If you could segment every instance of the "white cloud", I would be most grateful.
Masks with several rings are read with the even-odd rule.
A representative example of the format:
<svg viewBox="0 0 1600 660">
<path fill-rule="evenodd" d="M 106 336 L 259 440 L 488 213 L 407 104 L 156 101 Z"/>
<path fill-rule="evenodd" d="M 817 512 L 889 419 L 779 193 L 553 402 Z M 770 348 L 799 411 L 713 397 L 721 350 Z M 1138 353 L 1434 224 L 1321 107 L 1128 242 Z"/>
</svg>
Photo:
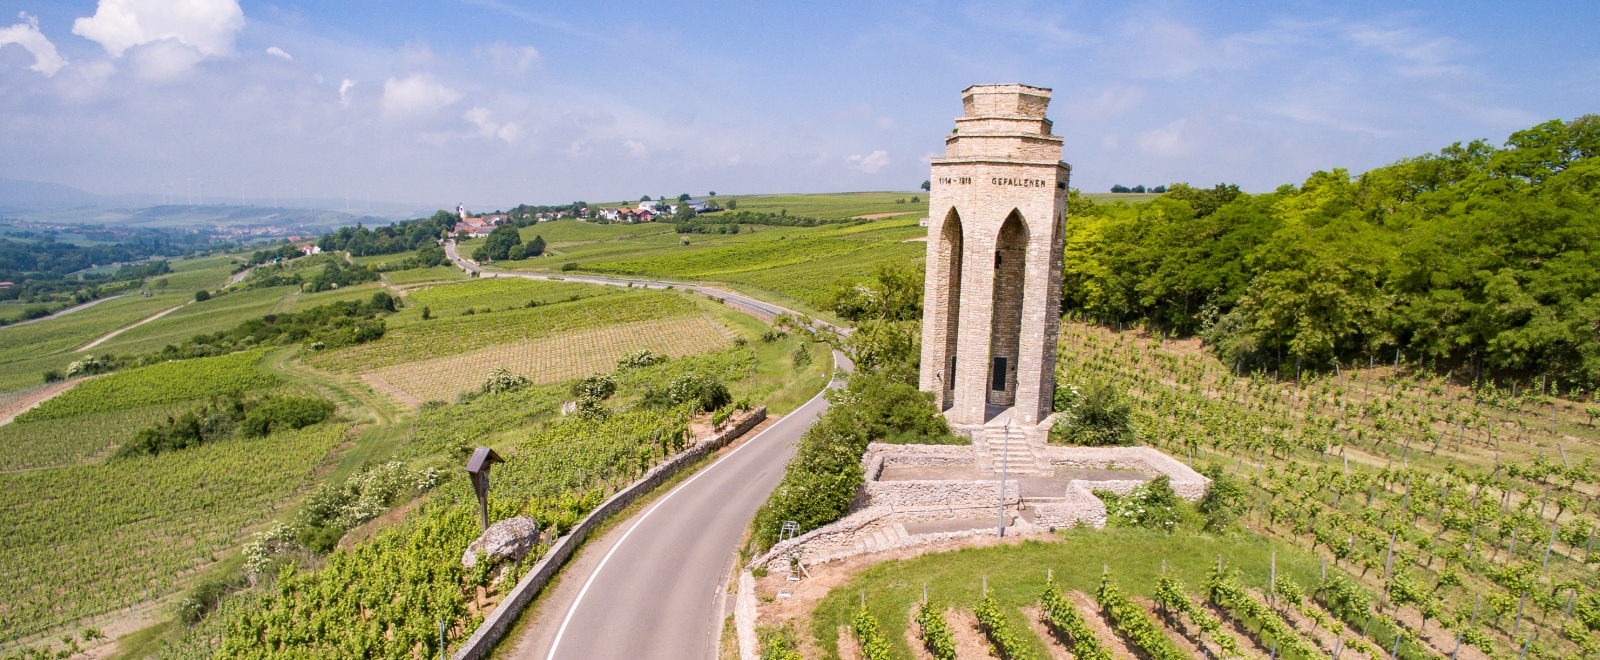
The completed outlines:
<svg viewBox="0 0 1600 660">
<path fill-rule="evenodd" d="M 174 79 L 184 74 L 203 59 L 204 55 L 193 49 L 171 40 L 163 40 L 139 46 L 129 51 L 136 72 L 141 78 L 157 81 L 166 81 Z"/>
<path fill-rule="evenodd" d="M 647 152 L 645 145 L 634 140 L 629 139 L 624 142 L 624 146 L 628 149 L 631 156 L 635 158 L 643 158 Z"/>
<path fill-rule="evenodd" d="M 276 46 L 271 46 L 264 51 L 269 55 L 280 58 L 286 61 L 292 61 L 294 58 L 288 53 L 282 49 Z"/>
<path fill-rule="evenodd" d="M 356 81 L 347 78 L 342 81 L 339 88 L 340 104 L 348 108 L 350 100 L 348 94 L 349 90 L 357 85 Z"/>
<path fill-rule="evenodd" d="M 1360 27 L 1350 31 L 1346 36 L 1358 45 L 1383 52 L 1403 62 L 1395 67 L 1395 72 L 1408 77 L 1433 77 L 1464 73 L 1466 68 L 1449 61 L 1467 52 L 1465 48 L 1453 39 L 1427 36 L 1415 29 L 1383 29 L 1367 27 Z"/>
<path fill-rule="evenodd" d="M 868 174 L 875 174 L 889 163 L 888 151 L 882 150 L 876 150 L 865 156 L 855 155 L 849 156 L 846 160 L 847 166 L 861 171 Z"/>
<path fill-rule="evenodd" d="M 390 78 L 386 81 L 381 106 L 385 116 L 396 117 L 412 117 L 432 114 L 460 99 L 462 94 L 441 84 L 428 74 L 415 74 L 402 79 Z"/>
<path fill-rule="evenodd" d="M 10 44 L 20 45 L 34 56 L 35 62 L 31 69 L 50 78 L 68 62 L 58 54 L 54 45 L 39 31 L 37 18 L 22 13 L 18 15 L 26 22 L 16 24 L 8 28 L 0 28 L 0 47 Z"/>
<path fill-rule="evenodd" d="M 465 113 L 464 118 L 476 126 L 480 136 L 488 138 L 498 138 L 509 143 L 515 142 L 523 133 L 522 129 L 514 122 L 499 124 L 491 120 L 491 113 L 489 109 L 482 107 L 475 107 Z"/>
<path fill-rule="evenodd" d="M 1089 100 L 1066 104 L 1064 117 L 1068 120 L 1083 119 L 1105 120 L 1117 118 L 1140 104 L 1146 97 L 1146 90 L 1140 87 L 1118 86 L 1108 88 L 1095 98 Z"/>
<path fill-rule="evenodd" d="M 120 58 L 129 48 L 168 39 L 187 46 L 204 56 L 226 55 L 232 53 L 234 37 L 244 26 L 244 16 L 237 0 L 100 0 L 96 12 L 92 17 L 77 18 L 71 32 L 101 44 L 110 55 Z"/>
<path fill-rule="evenodd" d="M 1169 123 L 1160 128 L 1150 130 L 1140 134 L 1137 139 L 1139 147 L 1145 152 L 1157 155 L 1169 156 L 1181 154 L 1187 150 L 1183 131 L 1188 119 L 1180 119 Z"/>
<path fill-rule="evenodd" d="M 496 42 L 485 46 L 481 46 L 474 49 L 474 53 L 479 57 L 487 59 L 494 63 L 497 68 L 513 73 L 521 73 L 540 62 L 542 58 L 538 50 L 530 46 L 514 47 L 501 42 Z"/>
</svg>

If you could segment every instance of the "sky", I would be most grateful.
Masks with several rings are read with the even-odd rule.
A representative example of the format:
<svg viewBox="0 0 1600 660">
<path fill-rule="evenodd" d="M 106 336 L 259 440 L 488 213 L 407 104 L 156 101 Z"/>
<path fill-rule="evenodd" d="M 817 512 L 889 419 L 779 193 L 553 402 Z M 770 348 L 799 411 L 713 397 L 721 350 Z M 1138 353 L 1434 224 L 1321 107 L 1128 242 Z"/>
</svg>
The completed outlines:
<svg viewBox="0 0 1600 660">
<path fill-rule="evenodd" d="M 1501 144 L 1514 130 L 1600 111 L 1600 3 L 1349 2 L 1191 3 L 700 2 L 689 4 L 489 0 L 277 2 L 226 0 L 0 0 L 0 177 L 67 184 L 100 194 L 165 194 L 182 203 L 198 188 L 207 203 L 306 197 L 372 199 L 452 208 L 617 200 L 653 196 L 916 189 L 961 111 L 960 91 L 973 83 L 1021 83 L 1054 89 L 1049 112 L 1080 190 L 1105 191 L 1114 185 L 1235 182 L 1248 191 L 1266 191 L 1339 166 L 1355 173 L 1475 138 Z"/>
</svg>

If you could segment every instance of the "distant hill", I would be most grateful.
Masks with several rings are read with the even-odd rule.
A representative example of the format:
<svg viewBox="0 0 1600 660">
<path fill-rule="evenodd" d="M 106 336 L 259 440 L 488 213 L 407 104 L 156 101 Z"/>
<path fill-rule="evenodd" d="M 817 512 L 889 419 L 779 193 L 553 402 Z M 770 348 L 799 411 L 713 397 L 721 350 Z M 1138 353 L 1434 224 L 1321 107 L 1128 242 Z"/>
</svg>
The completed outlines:
<svg viewBox="0 0 1600 660">
<path fill-rule="evenodd" d="M 99 196 L 73 187 L 60 184 L 0 178 L 0 209 L 9 208 L 27 208 L 77 206 L 95 204 L 101 200 Z"/>
<path fill-rule="evenodd" d="M 347 201 L 328 199 L 283 199 L 274 207 L 272 200 L 250 199 L 243 203 L 202 204 L 164 204 L 160 196 L 143 194 L 99 195 L 63 184 L 0 178 L 0 219 L 59 224 L 94 224 L 157 227 L 271 227 L 324 230 L 360 223 L 387 224 L 395 220 L 427 216 L 437 210 L 420 205 L 364 201 L 359 209 L 344 209 Z"/>
</svg>

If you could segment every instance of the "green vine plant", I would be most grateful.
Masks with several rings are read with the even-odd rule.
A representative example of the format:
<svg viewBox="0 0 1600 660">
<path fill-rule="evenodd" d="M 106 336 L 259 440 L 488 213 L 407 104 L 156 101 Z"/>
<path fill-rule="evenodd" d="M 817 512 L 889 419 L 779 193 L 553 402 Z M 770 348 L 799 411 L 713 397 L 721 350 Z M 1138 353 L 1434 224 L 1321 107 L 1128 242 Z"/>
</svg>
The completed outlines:
<svg viewBox="0 0 1600 660">
<path fill-rule="evenodd" d="M 1110 651 L 1100 644 L 1098 638 L 1072 603 L 1065 599 L 1053 579 L 1053 575 L 1048 578 L 1046 586 L 1040 597 L 1042 618 L 1055 634 L 1065 636 L 1071 645 L 1070 650 L 1076 660 L 1113 660 Z"/>
<path fill-rule="evenodd" d="M 1258 599 L 1254 597 L 1242 583 L 1237 571 L 1230 575 L 1219 569 L 1212 570 L 1206 584 L 1209 600 L 1242 621 L 1254 621 L 1260 630 L 1260 641 L 1265 645 L 1269 640 L 1278 647 L 1278 654 L 1287 657 L 1292 656 L 1308 660 L 1321 657 L 1322 653 L 1296 633 L 1290 625 Z"/>
<path fill-rule="evenodd" d="M 1181 580 L 1169 575 L 1164 575 L 1158 580 L 1155 595 L 1155 601 L 1170 618 L 1187 614 L 1204 635 L 1209 635 L 1218 648 L 1220 658 L 1238 658 L 1244 655 L 1236 637 L 1223 629 L 1221 621 L 1207 610 L 1194 604 Z"/>
<path fill-rule="evenodd" d="M 1161 628 L 1144 609 L 1134 602 L 1111 577 L 1108 570 L 1103 573 L 1101 585 L 1096 592 L 1097 600 L 1112 622 L 1117 631 L 1146 653 L 1153 660 L 1191 660 L 1188 655 L 1178 648 L 1164 633 Z"/>
<path fill-rule="evenodd" d="M 942 614 L 941 609 L 930 600 L 925 600 L 918 608 L 915 619 L 921 630 L 920 639 L 928 653 L 936 660 L 956 660 L 955 641 L 947 623 Z M 1093 660 L 1112 660 L 1108 657 L 1102 659 L 1098 658 Z"/>
<path fill-rule="evenodd" d="M 866 660 L 887 660 L 891 657 L 889 643 L 881 631 L 878 621 L 863 605 L 852 620 L 852 629 L 861 647 L 862 657 Z"/>
<path fill-rule="evenodd" d="M 1034 660 L 1034 655 L 1020 634 L 1011 624 L 992 595 L 985 595 L 973 611 L 990 643 L 992 655 L 1009 660 Z"/>
</svg>

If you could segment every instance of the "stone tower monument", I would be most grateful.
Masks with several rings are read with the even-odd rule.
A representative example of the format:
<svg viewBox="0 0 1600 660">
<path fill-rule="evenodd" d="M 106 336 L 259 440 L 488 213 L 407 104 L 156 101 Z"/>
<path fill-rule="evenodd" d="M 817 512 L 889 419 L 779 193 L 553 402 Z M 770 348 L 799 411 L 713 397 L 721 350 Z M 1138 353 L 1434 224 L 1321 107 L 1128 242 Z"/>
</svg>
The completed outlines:
<svg viewBox="0 0 1600 660">
<path fill-rule="evenodd" d="M 973 437 L 982 464 L 988 446 L 1002 437 L 1042 444 L 1053 421 L 1055 343 L 1059 327 L 1064 231 L 1070 166 L 1061 161 L 1063 138 L 1051 134 L 1052 122 L 1045 117 L 1051 89 L 1012 84 L 971 86 L 962 93 L 964 112 L 946 141 L 946 156 L 932 160 L 920 388 L 933 394 L 954 430 Z"/>
</svg>

